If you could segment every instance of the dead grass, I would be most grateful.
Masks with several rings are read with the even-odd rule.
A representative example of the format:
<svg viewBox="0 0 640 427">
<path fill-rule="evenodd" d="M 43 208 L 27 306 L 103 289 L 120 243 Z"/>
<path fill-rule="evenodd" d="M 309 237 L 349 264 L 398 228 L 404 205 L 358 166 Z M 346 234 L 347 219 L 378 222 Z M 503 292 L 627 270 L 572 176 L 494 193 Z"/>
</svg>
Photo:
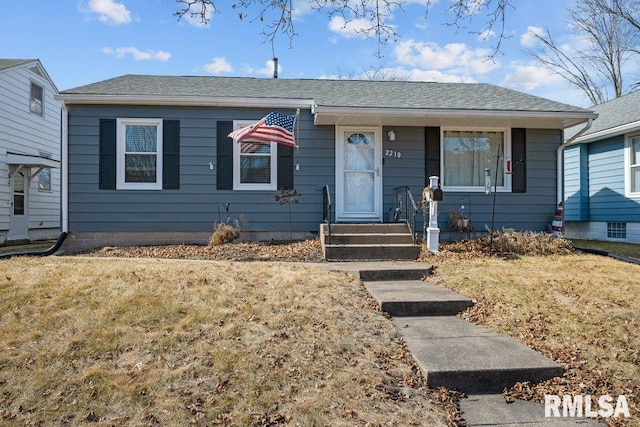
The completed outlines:
<svg viewBox="0 0 640 427">
<path fill-rule="evenodd" d="M 620 242 L 601 241 L 589 240 L 571 239 L 572 244 L 576 247 L 580 248 L 596 250 L 607 252 L 628 257 L 634 258 L 640 260 L 640 244 L 636 244 Z"/>
<path fill-rule="evenodd" d="M 437 266 L 435 279 L 441 284 L 473 298 L 477 303 L 462 316 L 500 333 L 508 335 L 562 364 L 567 371 L 564 376 L 538 385 L 520 384 L 505 393 L 512 396 L 543 401 L 545 394 L 557 394 L 626 395 L 633 419 L 608 420 L 609 425 L 640 425 L 640 328 L 638 316 L 640 312 L 640 266 L 601 256 L 586 254 L 488 257 L 486 248 L 477 249 L 474 245 L 465 252 L 459 243 L 452 252 L 446 244 L 439 255 L 424 256 Z"/>
<path fill-rule="evenodd" d="M 363 286 L 344 274 L 325 272 L 292 264 L 248 263 L 82 258 L 16 258 L 0 262 L 0 422 L 4 425 L 277 425 L 447 425 L 447 413 L 432 403 L 435 395 L 423 387 L 422 380 L 390 322 L 377 311 Z"/>
</svg>

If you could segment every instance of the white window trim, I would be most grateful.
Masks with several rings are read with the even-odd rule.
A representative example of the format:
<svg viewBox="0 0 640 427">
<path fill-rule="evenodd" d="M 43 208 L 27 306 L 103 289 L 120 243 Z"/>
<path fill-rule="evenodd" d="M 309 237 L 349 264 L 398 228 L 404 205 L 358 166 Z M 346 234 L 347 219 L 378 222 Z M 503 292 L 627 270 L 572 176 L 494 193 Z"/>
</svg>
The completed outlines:
<svg viewBox="0 0 640 427">
<path fill-rule="evenodd" d="M 30 80 L 29 93 L 29 111 L 30 113 L 40 117 L 45 117 L 45 102 L 46 96 L 45 89 L 44 85 L 40 84 L 33 80 Z M 41 88 L 42 92 L 41 107 L 41 111 L 40 113 L 33 111 L 32 106 L 32 90 L 33 86 L 37 86 L 37 87 Z"/>
<path fill-rule="evenodd" d="M 53 172 L 51 167 L 46 167 L 42 169 L 38 175 L 38 180 L 37 185 L 39 193 L 40 192 L 44 192 L 48 193 L 52 192 L 52 182 L 51 184 Z M 42 182 L 43 173 L 45 173 L 45 171 L 48 171 L 49 176 L 48 185 L 49 186 L 45 187 L 41 186 Z"/>
<path fill-rule="evenodd" d="M 624 166 L 625 188 L 625 196 L 631 198 L 640 198 L 640 191 L 632 192 L 631 189 L 631 165 L 632 141 L 634 139 L 640 143 L 640 134 L 631 134 L 627 136 L 625 141 L 624 160 Z"/>
<path fill-rule="evenodd" d="M 163 150 L 163 120 L 154 118 L 118 118 L 117 121 L 116 174 L 116 189 L 121 190 L 162 190 L 162 186 L 163 166 L 162 162 Z M 152 183 L 138 183 L 140 182 L 131 183 L 125 182 L 125 130 L 128 125 L 152 126 L 156 126 L 157 132 L 156 182 Z"/>
<path fill-rule="evenodd" d="M 241 171 L 240 154 L 241 156 L 240 144 L 233 142 L 233 190 L 252 191 L 273 191 L 277 190 L 277 173 L 278 169 L 277 164 L 277 145 L 274 141 L 270 143 L 270 165 L 271 163 L 270 183 L 266 184 L 248 183 L 240 183 Z M 233 120 L 233 129 L 236 130 L 256 123 L 256 121 L 248 120 Z"/>
<path fill-rule="evenodd" d="M 467 131 L 490 132 L 502 132 L 504 136 L 504 153 L 502 153 L 503 158 L 504 182 L 504 186 L 498 186 L 496 192 L 512 192 L 512 174 L 506 174 L 506 162 L 511 160 L 512 147 L 511 146 L 511 128 L 495 128 L 473 127 L 442 127 L 440 133 L 440 161 L 441 179 L 444 178 L 444 135 L 445 131 Z M 480 186 L 447 186 L 444 179 L 442 185 L 443 191 L 458 192 L 485 192 L 484 184 Z M 495 169 L 495 163 L 491 169 L 491 191 L 494 191 Z M 513 161 L 512 166 L 513 171 Z"/>
</svg>

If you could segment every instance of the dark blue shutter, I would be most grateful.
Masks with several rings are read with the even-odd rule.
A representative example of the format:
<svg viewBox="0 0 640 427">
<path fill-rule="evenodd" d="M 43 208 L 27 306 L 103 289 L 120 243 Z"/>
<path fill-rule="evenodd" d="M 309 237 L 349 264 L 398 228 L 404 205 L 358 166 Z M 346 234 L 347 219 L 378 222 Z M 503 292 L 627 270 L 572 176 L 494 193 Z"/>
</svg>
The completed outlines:
<svg viewBox="0 0 640 427">
<path fill-rule="evenodd" d="M 512 193 L 526 193 L 526 129 L 520 128 L 513 128 L 511 137 L 512 153 Z"/>
<path fill-rule="evenodd" d="M 218 190 L 233 190 L 233 139 L 228 137 L 228 134 L 233 131 L 233 121 L 217 121 L 217 138 L 216 142 L 217 146 L 217 180 L 216 184 Z"/>
<path fill-rule="evenodd" d="M 99 189 L 116 189 L 116 119 L 100 119 L 99 126 Z"/>
<path fill-rule="evenodd" d="M 277 152 L 277 188 L 279 189 L 292 190 L 294 187 L 293 183 L 294 179 L 294 148 L 292 147 L 282 145 L 278 145 Z"/>
<path fill-rule="evenodd" d="M 425 127 L 425 186 L 429 186 L 429 176 L 438 176 L 441 180 L 440 171 L 440 144 L 440 127 Z"/>
<path fill-rule="evenodd" d="M 180 171 L 180 121 L 176 120 L 163 120 L 163 189 L 179 189 Z"/>
</svg>

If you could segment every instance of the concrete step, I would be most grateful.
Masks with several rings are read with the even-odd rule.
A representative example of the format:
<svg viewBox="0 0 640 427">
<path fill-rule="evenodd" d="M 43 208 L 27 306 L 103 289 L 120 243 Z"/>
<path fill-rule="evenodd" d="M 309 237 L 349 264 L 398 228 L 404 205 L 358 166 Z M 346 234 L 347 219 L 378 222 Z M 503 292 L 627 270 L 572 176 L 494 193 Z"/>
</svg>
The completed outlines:
<svg viewBox="0 0 640 427">
<path fill-rule="evenodd" d="M 472 301 L 458 293 L 447 288 L 419 280 L 408 280 L 404 281 L 389 281 L 365 282 L 365 286 L 375 298 L 383 311 L 394 317 L 413 316 L 453 316 L 473 305 Z"/>
<path fill-rule="evenodd" d="M 334 261 L 347 260 L 416 260 L 421 250 L 421 246 L 410 244 L 405 244 L 367 245 L 363 244 L 357 245 L 331 245 L 324 245 L 325 259 Z"/>
<path fill-rule="evenodd" d="M 467 322 L 454 316 L 435 316 L 431 317 L 404 317 L 394 318 L 393 322 L 422 371 L 429 387 L 445 387 L 451 389 L 457 389 L 466 393 L 499 393 L 506 387 L 513 386 L 516 382 L 529 381 L 537 383 L 563 374 L 563 368 L 558 364 L 510 338 L 489 332 L 484 328 Z"/>
<path fill-rule="evenodd" d="M 335 223 L 331 224 L 331 234 L 356 234 L 379 233 L 409 233 L 409 229 L 406 223 Z M 326 223 L 322 225 L 326 227 Z"/>
<path fill-rule="evenodd" d="M 332 233 L 330 240 L 330 244 L 334 245 L 357 244 L 375 244 L 379 245 L 390 244 L 413 244 L 413 239 L 410 233 L 404 232 L 406 233 L 369 233 L 365 234 L 357 233 Z"/>
<path fill-rule="evenodd" d="M 433 266 L 426 264 L 422 265 L 413 263 L 409 263 L 409 264 L 386 266 L 386 268 L 370 269 L 362 268 L 359 269 L 359 279 L 364 282 L 387 281 L 407 281 L 420 280 L 425 277 L 430 276 L 433 272 Z"/>
</svg>

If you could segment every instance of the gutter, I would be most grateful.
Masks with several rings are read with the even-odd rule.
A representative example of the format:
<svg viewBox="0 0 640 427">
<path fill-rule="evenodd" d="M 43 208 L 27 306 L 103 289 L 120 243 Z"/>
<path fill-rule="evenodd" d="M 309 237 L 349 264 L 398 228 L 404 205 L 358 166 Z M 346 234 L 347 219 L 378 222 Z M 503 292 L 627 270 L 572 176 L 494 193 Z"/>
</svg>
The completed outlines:
<svg viewBox="0 0 640 427">
<path fill-rule="evenodd" d="M 63 100 L 61 103 L 61 131 L 62 129 L 61 138 L 61 160 L 62 164 L 61 169 L 61 231 L 64 233 L 68 233 L 68 156 L 68 109 Z"/>
<path fill-rule="evenodd" d="M 107 95 L 85 94 L 61 93 L 54 98 L 68 105 L 136 105 L 161 106 L 194 106 L 217 107 L 244 107 L 267 108 L 290 108 L 311 109 L 313 104 L 313 100 L 307 99 L 285 98 L 232 97 L 190 96 L 183 95 L 173 96 L 139 95 Z"/>
<path fill-rule="evenodd" d="M 575 142 L 577 138 L 581 136 L 586 131 L 591 128 L 594 118 L 590 117 L 585 127 L 580 130 L 573 136 L 566 141 L 557 148 L 557 205 L 564 201 L 563 186 L 563 173 L 564 169 L 563 160 L 563 153 L 564 149 Z"/>
</svg>

